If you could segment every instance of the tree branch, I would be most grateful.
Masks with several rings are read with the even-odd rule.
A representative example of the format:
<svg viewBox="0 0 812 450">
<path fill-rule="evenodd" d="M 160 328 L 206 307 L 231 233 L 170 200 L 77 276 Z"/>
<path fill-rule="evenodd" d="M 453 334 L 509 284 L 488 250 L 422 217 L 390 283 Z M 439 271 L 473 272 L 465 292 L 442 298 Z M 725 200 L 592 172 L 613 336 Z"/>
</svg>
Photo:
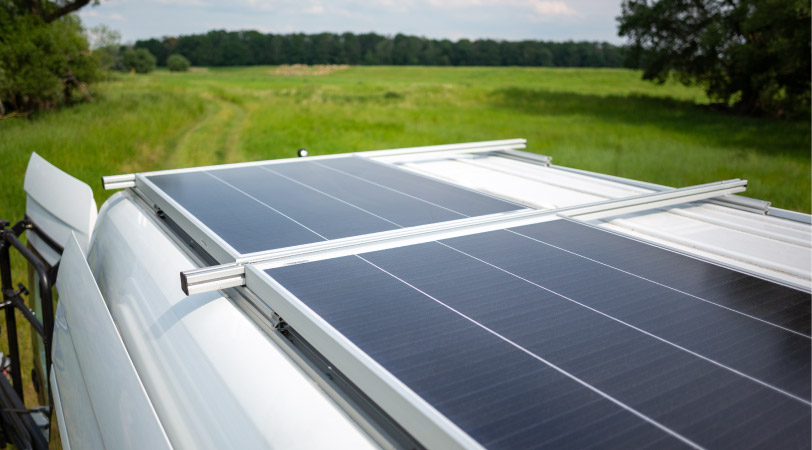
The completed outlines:
<svg viewBox="0 0 812 450">
<path fill-rule="evenodd" d="M 66 4 L 61 7 L 55 11 L 45 15 L 42 19 L 47 23 L 51 22 L 65 15 L 75 11 L 90 3 L 90 0 L 77 0 Z"/>
</svg>

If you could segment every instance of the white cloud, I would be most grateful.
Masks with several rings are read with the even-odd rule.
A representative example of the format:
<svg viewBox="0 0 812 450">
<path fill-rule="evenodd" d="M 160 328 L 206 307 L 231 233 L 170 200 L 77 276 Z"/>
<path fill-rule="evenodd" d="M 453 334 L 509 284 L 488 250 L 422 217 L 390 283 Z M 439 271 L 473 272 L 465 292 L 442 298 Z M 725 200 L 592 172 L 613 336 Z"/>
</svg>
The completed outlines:
<svg viewBox="0 0 812 450">
<path fill-rule="evenodd" d="M 399 13 L 409 11 L 414 5 L 414 0 L 367 0 L 363 2 L 363 7 L 371 7 L 392 12 L 397 12 Z"/>
<path fill-rule="evenodd" d="M 577 12 L 569 7 L 566 3 L 559 1 L 531 1 L 532 9 L 538 14 L 544 16 L 565 16 L 578 14 Z"/>
<path fill-rule="evenodd" d="M 110 19 L 120 21 L 124 20 L 124 16 L 118 13 L 113 13 L 109 14 L 109 16 Z"/>
<path fill-rule="evenodd" d="M 491 7 L 495 6 L 519 8 L 532 14 L 534 18 L 539 19 L 549 18 L 557 16 L 567 16 L 578 15 L 577 11 L 569 6 L 565 2 L 561 1 L 531 0 L 428 0 L 429 5 L 440 8 L 469 8 L 486 6 Z"/>
<path fill-rule="evenodd" d="M 323 6 L 319 5 L 315 5 L 313 6 L 308 8 L 303 11 L 304 13 L 309 14 L 315 14 L 313 15 L 323 14 L 325 10 Z"/>
</svg>

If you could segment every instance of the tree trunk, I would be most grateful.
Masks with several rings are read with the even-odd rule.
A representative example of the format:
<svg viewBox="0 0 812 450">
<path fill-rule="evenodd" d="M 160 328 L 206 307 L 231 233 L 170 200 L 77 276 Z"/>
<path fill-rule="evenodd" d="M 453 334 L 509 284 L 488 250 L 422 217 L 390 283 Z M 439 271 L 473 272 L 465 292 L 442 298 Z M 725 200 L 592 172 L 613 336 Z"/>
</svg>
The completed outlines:
<svg viewBox="0 0 812 450">
<path fill-rule="evenodd" d="M 65 15 L 75 11 L 90 3 L 90 0 L 75 0 L 75 1 L 68 3 L 64 5 L 58 9 L 50 13 L 43 15 L 42 19 L 47 23 L 51 22 Z M 39 5 L 39 1 L 34 0 L 34 3 Z"/>
<path fill-rule="evenodd" d="M 752 115 L 760 112 L 758 106 L 758 101 L 760 94 L 759 90 L 751 89 L 747 89 L 742 91 L 742 97 L 736 106 L 736 109 L 739 113 L 747 115 Z"/>
</svg>

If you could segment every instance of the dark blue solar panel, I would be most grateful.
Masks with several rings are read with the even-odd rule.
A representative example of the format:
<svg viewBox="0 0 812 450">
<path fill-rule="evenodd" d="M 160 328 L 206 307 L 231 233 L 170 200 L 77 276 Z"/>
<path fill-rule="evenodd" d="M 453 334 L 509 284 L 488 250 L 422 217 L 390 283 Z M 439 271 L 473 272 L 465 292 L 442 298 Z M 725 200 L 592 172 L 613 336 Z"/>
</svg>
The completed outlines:
<svg viewBox="0 0 812 450">
<path fill-rule="evenodd" d="M 410 288 L 356 257 L 355 256 L 276 269 L 268 272 L 363 350 L 485 446 L 492 448 L 531 448 L 549 445 L 564 447 L 579 447 L 601 441 L 601 430 L 618 440 L 618 446 L 637 447 L 664 438 L 658 429 L 489 333 Z M 677 442 L 672 439 L 665 442 L 665 446 L 674 446 Z"/>
<path fill-rule="evenodd" d="M 320 160 L 303 160 L 287 163 L 217 169 L 203 171 L 152 175 L 147 178 L 241 254 L 408 227 L 521 209 L 521 206 L 391 167 L 354 157 Z"/>
<path fill-rule="evenodd" d="M 808 448 L 810 443 L 810 339 L 782 322 L 769 320 L 788 316 L 769 312 L 776 302 L 789 302 L 798 314 L 809 316 L 809 295 L 658 248 L 565 220 L 523 227 L 513 231 L 501 231 L 269 270 L 272 276 L 339 331 L 481 443 L 489 448 L 578 447 L 669 447 L 689 442 L 712 448 Z M 603 245 L 612 247 L 608 254 L 622 256 L 604 261 Z M 638 278 L 629 274 L 628 268 L 647 269 Z M 559 249 L 538 241 L 555 238 Z M 667 284 L 679 278 L 679 290 Z"/>
<path fill-rule="evenodd" d="M 799 291 L 731 270 L 648 245 L 636 245 L 634 255 L 628 255 L 625 250 L 630 244 L 627 238 L 574 222 L 555 221 L 547 223 L 516 228 L 516 232 L 568 250 L 677 289 L 793 330 L 809 336 L 812 322 L 810 314 L 810 295 Z"/>
<path fill-rule="evenodd" d="M 220 237 L 240 253 L 248 253 L 258 249 L 269 249 L 316 242 L 322 240 L 317 234 L 297 224 L 278 212 L 262 206 L 256 201 L 208 174 L 204 172 L 188 172 L 179 174 L 150 176 L 149 179 Z"/>
<path fill-rule="evenodd" d="M 521 208 L 515 204 L 498 199 L 430 178 L 421 176 L 392 166 L 362 158 L 340 158 L 312 161 L 312 163 L 328 168 L 343 174 L 365 180 L 367 184 L 373 183 L 380 186 L 385 186 L 400 193 L 422 199 L 440 207 L 451 210 L 466 216 L 475 216 L 515 210 Z"/>
</svg>

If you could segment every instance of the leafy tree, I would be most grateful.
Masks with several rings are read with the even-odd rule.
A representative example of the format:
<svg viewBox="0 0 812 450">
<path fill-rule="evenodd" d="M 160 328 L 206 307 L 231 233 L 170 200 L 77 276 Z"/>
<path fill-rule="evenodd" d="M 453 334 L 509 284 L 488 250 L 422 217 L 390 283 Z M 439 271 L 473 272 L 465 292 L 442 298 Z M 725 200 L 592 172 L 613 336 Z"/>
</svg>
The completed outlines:
<svg viewBox="0 0 812 450">
<path fill-rule="evenodd" d="M 137 73 L 149 73 L 156 67 L 156 58 L 147 50 L 143 48 L 131 48 L 124 51 L 122 60 L 125 70 L 129 71 L 133 71 Z"/>
<path fill-rule="evenodd" d="M 17 0 L 0 1 L 0 115 L 6 114 L 7 110 L 26 112 L 41 108 L 49 109 L 71 101 L 75 91 L 81 92 L 85 98 L 91 99 L 86 84 L 97 79 L 100 74 L 97 56 L 90 52 L 88 41 L 82 30 L 79 18 L 68 14 L 88 4 L 90 0 L 67 1 Z"/>
<path fill-rule="evenodd" d="M 170 71 L 180 72 L 189 70 L 190 64 L 189 60 L 183 56 L 179 54 L 174 54 L 169 56 L 167 60 L 167 65 Z"/>
<path fill-rule="evenodd" d="M 169 54 L 167 46 L 160 40 L 154 38 L 147 40 L 140 40 L 135 43 L 133 47 L 136 48 L 143 48 L 145 49 L 156 58 L 156 64 L 160 66 L 166 66 Z"/>
<path fill-rule="evenodd" d="M 29 16 L 10 21 L 0 20 L 0 71 L 4 74 L 0 78 L 0 101 L 5 107 L 0 106 L 0 113 L 5 113 L 6 107 L 11 110 L 26 111 L 37 109 L 51 109 L 72 99 L 72 91 L 79 89 L 89 98 L 85 83 L 95 81 L 99 77 L 98 61 L 89 51 L 87 41 L 82 32 L 78 18 L 67 17 L 46 25 L 38 18 Z M 4 11 L 0 9 L 0 17 Z M 8 40 L 6 36 L 14 36 Z"/>
<path fill-rule="evenodd" d="M 104 25 L 94 27 L 87 31 L 90 49 L 96 56 L 102 69 L 107 70 L 114 69 L 121 59 L 120 44 L 120 33 L 111 29 Z"/>
<path fill-rule="evenodd" d="M 781 115 L 790 112 L 806 112 L 809 108 L 810 84 L 810 2 L 805 0 L 623 0 L 618 34 L 631 40 L 630 61 L 644 70 L 643 78 L 662 82 L 674 73 L 682 83 L 703 85 L 710 97 L 734 106 L 739 112 L 749 114 L 770 113 Z"/>
</svg>

